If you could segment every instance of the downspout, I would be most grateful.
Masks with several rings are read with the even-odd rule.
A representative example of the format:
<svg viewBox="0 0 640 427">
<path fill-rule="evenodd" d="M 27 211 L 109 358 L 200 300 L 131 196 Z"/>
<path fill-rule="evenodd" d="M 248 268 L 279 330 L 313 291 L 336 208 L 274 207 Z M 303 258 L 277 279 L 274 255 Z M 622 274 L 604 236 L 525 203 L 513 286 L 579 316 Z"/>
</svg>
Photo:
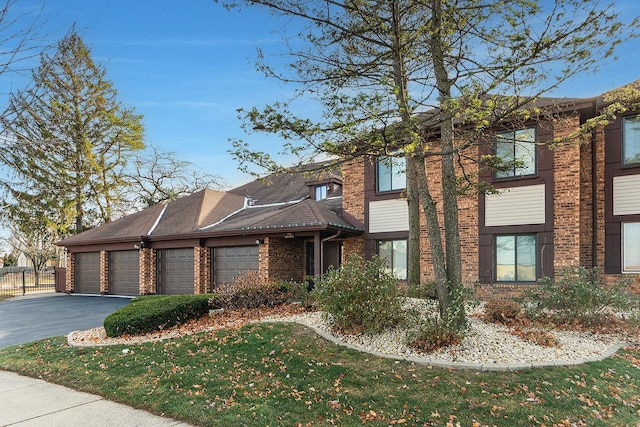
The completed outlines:
<svg viewBox="0 0 640 427">
<path fill-rule="evenodd" d="M 328 237 L 321 240 L 320 245 L 320 278 L 322 279 L 324 272 L 324 243 L 328 241 L 332 240 L 340 236 L 341 234 L 341 230 L 337 230 L 339 231 L 334 235 Z"/>
</svg>

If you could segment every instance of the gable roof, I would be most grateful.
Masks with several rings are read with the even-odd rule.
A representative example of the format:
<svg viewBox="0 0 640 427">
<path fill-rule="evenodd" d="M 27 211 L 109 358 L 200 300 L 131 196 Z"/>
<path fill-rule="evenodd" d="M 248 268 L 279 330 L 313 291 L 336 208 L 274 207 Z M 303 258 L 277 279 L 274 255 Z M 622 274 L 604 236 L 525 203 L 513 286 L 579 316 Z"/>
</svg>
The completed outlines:
<svg viewBox="0 0 640 427">
<path fill-rule="evenodd" d="M 321 201 L 310 200 L 308 183 L 320 180 L 340 180 L 340 175 L 330 172 L 312 175 L 294 170 L 286 173 L 274 174 L 262 180 L 256 180 L 227 192 L 223 192 L 206 189 L 174 201 L 160 203 L 138 212 L 68 238 L 57 243 L 64 247 L 138 241 L 142 238 L 150 240 L 167 240 L 250 234 L 270 233 L 280 230 L 309 230 L 340 229 L 359 234 L 361 230 L 342 217 L 341 196 Z"/>
<path fill-rule="evenodd" d="M 137 241 L 144 236 L 166 236 L 187 233 L 202 226 L 216 221 L 243 207 L 245 198 L 235 195 L 206 189 L 171 202 L 163 202 L 117 220 L 78 234 L 59 242 L 60 245 L 69 246 L 78 244 L 99 243 L 115 241 Z"/>
</svg>

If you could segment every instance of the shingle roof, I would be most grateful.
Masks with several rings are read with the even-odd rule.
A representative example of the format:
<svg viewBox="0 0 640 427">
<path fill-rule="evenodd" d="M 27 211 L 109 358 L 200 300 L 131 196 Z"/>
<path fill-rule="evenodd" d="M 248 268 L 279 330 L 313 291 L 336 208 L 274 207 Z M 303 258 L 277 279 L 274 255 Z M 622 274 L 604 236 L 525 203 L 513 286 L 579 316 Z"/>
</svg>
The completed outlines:
<svg viewBox="0 0 640 427">
<path fill-rule="evenodd" d="M 330 209 L 327 204 L 308 199 L 299 202 L 275 205 L 247 207 L 219 224 L 205 229 L 209 233 L 229 234 L 229 232 L 265 231 L 272 230 L 311 228 L 320 229 L 333 228 L 357 231 L 360 230 Z"/>
<path fill-rule="evenodd" d="M 285 173 L 272 175 L 267 180 L 257 180 L 225 193 L 207 189 L 168 203 L 161 203 L 61 241 L 60 245 L 69 246 L 136 241 L 143 237 L 154 240 L 186 238 L 198 238 L 218 235 L 246 234 L 248 232 L 266 232 L 282 229 L 341 229 L 360 232 L 358 228 L 341 217 L 341 196 L 321 201 L 308 200 L 309 190 L 305 183 L 326 179 L 340 179 L 339 175 L 332 172 L 326 172 L 319 175 L 309 175 L 302 172 L 297 174 Z M 245 199 L 248 195 L 255 201 L 255 205 L 250 206 Z"/>
<path fill-rule="evenodd" d="M 286 172 L 272 174 L 262 179 L 255 180 L 239 187 L 229 190 L 229 193 L 245 197 L 249 197 L 258 204 L 262 205 L 303 199 L 308 196 L 309 192 L 307 185 L 308 182 L 330 179 L 336 179 L 341 181 L 341 175 L 339 170 L 322 171 L 313 171 L 322 168 L 323 163 L 315 163 L 299 168 L 293 168 Z"/>
<path fill-rule="evenodd" d="M 61 245 L 68 246 L 79 244 L 97 243 L 113 241 L 129 241 L 138 240 L 143 236 L 167 236 L 188 233 L 206 224 L 213 223 L 242 208 L 244 204 L 244 198 L 236 195 L 206 189 L 201 191 L 168 203 L 164 202 L 155 205 L 141 211 L 76 235 L 59 242 Z"/>
</svg>

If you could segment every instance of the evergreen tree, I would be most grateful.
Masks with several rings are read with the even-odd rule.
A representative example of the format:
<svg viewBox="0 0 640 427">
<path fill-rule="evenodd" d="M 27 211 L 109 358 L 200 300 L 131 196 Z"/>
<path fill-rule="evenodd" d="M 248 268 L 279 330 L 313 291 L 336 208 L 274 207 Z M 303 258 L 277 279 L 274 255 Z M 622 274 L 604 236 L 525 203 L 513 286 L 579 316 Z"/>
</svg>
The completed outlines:
<svg viewBox="0 0 640 427">
<path fill-rule="evenodd" d="M 80 232 L 88 228 L 111 220 L 114 211 L 123 198 L 123 172 L 130 157 L 135 151 L 143 148 L 143 134 L 142 117 L 129 108 L 124 107 L 117 99 L 117 92 L 106 78 L 105 68 L 93 61 L 90 51 L 77 33 L 72 33 L 60 41 L 54 55 L 42 54 L 39 68 L 33 72 L 33 83 L 26 89 L 11 94 L 9 106 L 2 118 L 3 132 L 0 159 L 10 170 L 10 179 L 4 186 L 9 196 L 5 202 L 13 206 L 14 218 L 27 218 L 31 209 L 46 211 L 61 237 L 67 234 Z"/>
</svg>

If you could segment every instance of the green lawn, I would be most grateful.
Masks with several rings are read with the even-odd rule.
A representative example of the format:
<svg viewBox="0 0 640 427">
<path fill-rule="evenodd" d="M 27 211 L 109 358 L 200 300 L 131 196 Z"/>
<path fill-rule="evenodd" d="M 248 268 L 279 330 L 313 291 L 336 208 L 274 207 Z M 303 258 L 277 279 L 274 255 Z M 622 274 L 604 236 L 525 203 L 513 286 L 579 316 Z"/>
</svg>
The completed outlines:
<svg viewBox="0 0 640 427">
<path fill-rule="evenodd" d="M 211 426 L 381 425 L 472 426 L 476 423 L 482 426 L 638 426 L 640 422 L 640 347 L 629 348 L 604 361 L 575 367 L 531 370 L 520 372 L 481 373 L 438 369 L 375 357 L 328 343 L 303 326 L 292 324 L 250 324 L 238 330 L 226 330 L 136 346 L 118 346 L 95 348 L 74 348 L 67 346 L 63 337 L 0 349 L 0 368 L 44 379 L 198 425 Z"/>
</svg>

